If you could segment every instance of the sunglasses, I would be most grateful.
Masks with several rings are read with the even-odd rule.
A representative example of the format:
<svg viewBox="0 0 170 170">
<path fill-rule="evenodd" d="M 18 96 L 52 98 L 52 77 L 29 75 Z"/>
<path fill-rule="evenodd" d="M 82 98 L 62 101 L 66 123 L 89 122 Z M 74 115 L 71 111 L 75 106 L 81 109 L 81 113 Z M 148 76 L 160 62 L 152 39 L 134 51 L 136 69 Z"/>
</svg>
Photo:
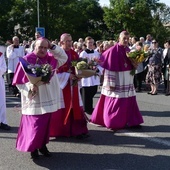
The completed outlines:
<svg viewBox="0 0 170 170">
<path fill-rule="evenodd" d="M 154 43 L 158 43 L 156 42 L 151 42 Z"/>
</svg>

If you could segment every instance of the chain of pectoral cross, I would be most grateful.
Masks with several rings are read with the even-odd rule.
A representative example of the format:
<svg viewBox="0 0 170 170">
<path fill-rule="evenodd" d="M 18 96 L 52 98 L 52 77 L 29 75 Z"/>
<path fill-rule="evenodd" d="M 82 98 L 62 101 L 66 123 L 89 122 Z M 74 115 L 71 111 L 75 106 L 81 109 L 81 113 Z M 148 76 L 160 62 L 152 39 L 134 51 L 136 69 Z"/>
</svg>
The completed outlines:
<svg viewBox="0 0 170 170">
<path fill-rule="evenodd" d="M 126 60 L 122 51 L 121 50 L 121 54 L 123 58 L 124 62 L 124 65 L 126 69 L 128 65 Z"/>
</svg>

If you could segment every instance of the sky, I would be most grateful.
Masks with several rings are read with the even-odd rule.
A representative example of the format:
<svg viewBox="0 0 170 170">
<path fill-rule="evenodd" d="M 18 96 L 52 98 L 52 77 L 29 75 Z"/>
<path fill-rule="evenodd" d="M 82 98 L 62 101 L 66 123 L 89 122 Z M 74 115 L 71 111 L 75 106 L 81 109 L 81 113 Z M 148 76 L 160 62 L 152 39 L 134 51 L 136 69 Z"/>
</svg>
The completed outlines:
<svg viewBox="0 0 170 170">
<path fill-rule="evenodd" d="M 102 6 L 106 5 L 107 7 L 109 4 L 109 0 L 99 0 L 99 2 L 101 5 Z M 159 0 L 160 3 L 164 3 L 169 6 L 170 6 L 170 0 Z"/>
</svg>

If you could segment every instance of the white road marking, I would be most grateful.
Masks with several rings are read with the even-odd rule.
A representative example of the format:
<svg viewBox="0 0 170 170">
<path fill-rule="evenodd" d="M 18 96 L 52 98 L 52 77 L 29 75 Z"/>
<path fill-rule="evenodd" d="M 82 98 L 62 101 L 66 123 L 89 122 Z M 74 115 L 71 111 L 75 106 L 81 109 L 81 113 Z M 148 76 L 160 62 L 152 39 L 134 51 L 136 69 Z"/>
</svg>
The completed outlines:
<svg viewBox="0 0 170 170">
<path fill-rule="evenodd" d="M 142 138 L 149 141 L 159 144 L 166 146 L 169 146 L 170 148 L 170 141 L 164 140 L 154 137 L 141 133 L 137 133 L 124 130 L 116 131 L 119 132 L 114 134 L 116 135 L 121 134 L 121 133 L 127 136 L 133 137 L 137 137 Z"/>
</svg>

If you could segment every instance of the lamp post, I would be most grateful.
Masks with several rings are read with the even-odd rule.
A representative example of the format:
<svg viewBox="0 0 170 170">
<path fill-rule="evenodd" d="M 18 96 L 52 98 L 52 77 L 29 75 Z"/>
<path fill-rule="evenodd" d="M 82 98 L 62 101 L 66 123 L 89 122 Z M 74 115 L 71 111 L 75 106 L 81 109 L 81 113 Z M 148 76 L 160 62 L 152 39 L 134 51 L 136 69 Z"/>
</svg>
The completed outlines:
<svg viewBox="0 0 170 170">
<path fill-rule="evenodd" d="M 40 27 L 39 14 L 39 0 L 37 0 L 37 12 L 38 24 L 38 29 Z"/>
</svg>

